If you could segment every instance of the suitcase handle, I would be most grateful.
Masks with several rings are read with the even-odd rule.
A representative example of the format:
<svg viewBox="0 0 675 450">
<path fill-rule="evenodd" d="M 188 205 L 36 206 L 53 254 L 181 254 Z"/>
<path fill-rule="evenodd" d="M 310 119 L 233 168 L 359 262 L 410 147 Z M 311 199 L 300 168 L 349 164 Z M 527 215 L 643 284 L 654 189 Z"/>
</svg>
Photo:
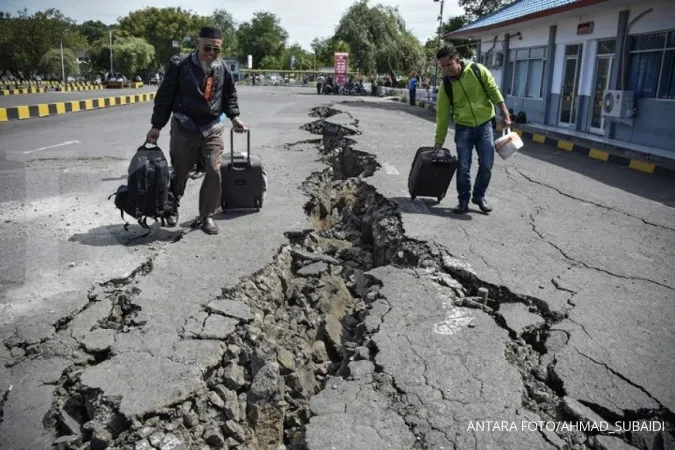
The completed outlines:
<svg viewBox="0 0 675 450">
<path fill-rule="evenodd" d="M 231 128 L 230 133 L 230 140 L 231 160 L 231 167 L 234 168 L 234 128 Z M 244 132 L 247 134 L 247 167 L 250 167 L 251 164 L 250 159 L 250 129 L 246 128 Z M 242 170 L 241 168 L 237 170 Z"/>
</svg>

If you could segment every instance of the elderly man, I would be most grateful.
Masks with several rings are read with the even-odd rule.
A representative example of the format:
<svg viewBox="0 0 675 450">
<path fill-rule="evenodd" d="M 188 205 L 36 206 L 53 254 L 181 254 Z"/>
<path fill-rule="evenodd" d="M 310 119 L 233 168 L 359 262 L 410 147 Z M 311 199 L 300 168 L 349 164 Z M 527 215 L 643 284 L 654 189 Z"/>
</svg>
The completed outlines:
<svg viewBox="0 0 675 450">
<path fill-rule="evenodd" d="M 224 148 L 224 122 L 219 119 L 223 113 L 230 119 L 236 132 L 246 132 L 246 126 L 239 118 L 238 98 L 233 78 L 220 57 L 223 36 L 218 28 L 206 27 L 200 30 L 197 49 L 184 58 L 176 56 L 169 63 L 163 80 L 156 94 L 151 122 L 152 126 L 146 137 L 149 143 L 156 143 L 162 129 L 171 117 L 170 156 L 175 175 L 171 183 L 171 191 L 174 195 L 177 203 L 173 212 L 167 219 L 167 226 L 176 226 L 178 219 L 178 202 L 183 196 L 190 171 L 200 158 L 200 153 L 206 155 L 205 176 L 200 190 L 199 211 L 202 230 L 208 234 L 215 234 L 219 231 L 212 216 L 220 205 L 221 187 L 220 165 Z"/>
</svg>

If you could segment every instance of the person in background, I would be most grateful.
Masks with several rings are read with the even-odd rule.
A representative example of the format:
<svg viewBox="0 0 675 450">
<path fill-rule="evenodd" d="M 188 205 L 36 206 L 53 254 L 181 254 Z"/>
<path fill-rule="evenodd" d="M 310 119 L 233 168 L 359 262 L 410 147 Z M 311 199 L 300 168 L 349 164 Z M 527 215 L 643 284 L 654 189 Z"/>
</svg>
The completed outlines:
<svg viewBox="0 0 675 450">
<path fill-rule="evenodd" d="M 461 59 L 455 47 L 442 47 L 436 56 L 442 69 L 448 80 L 451 91 L 449 96 L 445 89 L 445 82 L 440 85 L 437 102 L 435 149 L 442 148 L 447 135 L 450 119 L 455 123 L 455 141 L 458 160 L 457 186 L 459 205 L 454 209 L 455 213 L 464 214 L 468 212 L 469 198 L 486 214 L 493 210 L 484 198 L 490 182 L 495 150 L 492 121 L 495 116 L 494 104 L 499 108 L 507 128 L 511 123 L 510 116 L 502 95 L 490 71 L 480 64 L 476 66 L 477 72 L 471 66 L 475 63 Z M 474 146 L 477 150 L 479 167 L 472 195 L 471 190 L 470 167 Z"/>
<path fill-rule="evenodd" d="M 239 117 L 238 97 L 234 81 L 223 60 L 219 57 L 222 47 L 222 32 L 215 27 L 205 27 L 200 30 L 197 49 L 183 59 L 177 55 L 169 63 L 163 80 L 156 94 L 151 122 L 152 126 L 146 137 L 148 142 L 156 143 L 160 135 L 160 130 L 171 120 L 170 155 L 175 174 L 171 182 L 171 191 L 175 196 L 177 205 L 167 220 L 168 227 L 176 226 L 178 219 L 178 202 L 183 196 L 190 171 L 199 160 L 201 151 L 207 156 L 206 173 L 200 190 L 199 209 L 201 228 L 206 234 L 216 234 L 218 229 L 213 218 L 215 211 L 220 207 L 221 187 L 221 161 L 224 148 L 224 125 L 220 119 L 222 112 L 229 118 L 235 132 L 246 132 L 246 127 Z"/>
<path fill-rule="evenodd" d="M 417 74 L 413 72 L 409 80 L 408 85 L 410 104 L 410 105 L 415 106 L 416 104 L 416 92 L 419 81 L 416 75 Z"/>
</svg>

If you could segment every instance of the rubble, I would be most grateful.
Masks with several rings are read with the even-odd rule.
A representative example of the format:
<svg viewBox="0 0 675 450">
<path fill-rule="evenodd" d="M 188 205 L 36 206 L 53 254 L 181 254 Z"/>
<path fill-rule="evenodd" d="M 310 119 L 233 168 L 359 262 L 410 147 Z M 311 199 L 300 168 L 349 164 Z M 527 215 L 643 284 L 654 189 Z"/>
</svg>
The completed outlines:
<svg viewBox="0 0 675 450">
<path fill-rule="evenodd" d="M 95 301 L 111 311 L 94 329 L 79 328 L 77 316 L 62 331 L 76 333 L 86 356 L 67 369 L 59 381 L 52 409 L 44 420 L 60 448 L 178 449 L 235 448 L 245 449 L 306 448 L 305 426 L 312 415 L 310 400 L 323 389 L 343 389 L 331 380 L 341 377 L 368 380 L 378 384 L 381 395 L 403 399 L 385 373 L 381 375 L 372 360 L 377 351 L 370 338 L 390 308 L 380 290 L 380 283 L 366 272 L 385 265 L 415 269 L 417 276 L 429 277 L 457 294 L 456 305 L 482 309 L 511 334 L 512 340 L 505 350 L 509 362 L 518 368 L 524 381 L 523 406 L 549 420 L 563 420 L 571 416 L 589 418 L 598 412 L 569 400 L 555 377 L 555 359 L 545 352 L 551 326 L 563 319 L 540 299 L 518 296 L 504 287 L 484 284 L 469 265 L 440 249 L 406 238 L 396 206 L 362 180 L 381 167 L 371 154 L 354 149 L 355 142 L 347 137 L 359 134 L 358 120 L 342 126 L 325 120 L 341 112 L 330 107 L 317 107 L 311 113 L 320 118 L 302 128 L 324 138 L 305 142 L 316 147 L 328 168 L 309 176 L 302 187 L 308 198 L 304 208 L 314 228 L 286 233 L 288 240 L 270 264 L 231 287 L 224 288 L 219 298 L 205 299 L 204 310 L 189 317 L 180 331 L 181 342 L 214 341 L 222 353 L 203 371 L 167 357 L 143 353 L 148 365 L 131 364 L 128 354 L 112 355 L 110 349 L 115 342 L 115 333 L 128 333 L 145 325 L 137 319 L 140 307 L 132 302 L 138 293 L 128 281 L 152 270 L 152 261 L 145 263 L 127 279 L 110 281 L 106 294 Z M 556 436 L 573 448 L 592 448 L 593 441 L 579 431 Z M 391 410 L 386 418 L 394 430 L 410 418 Z M 131 384 L 138 398 L 122 397 L 122 384 Z M 406 422 L 408 429 L 415 430 L 419 443 L 424 441 L 423 428 Z M 170 368 L 148 374 L 143 371 L 148 366 Z M 100 390 L 103 378 L 118 389 Z M 477 296 L 480 288 L 488 289 L 488 299 Z M 124 379 L 112 380 L 120 372 L 127 374 Z M 11 356 L 20 351 L 9 347 Z M 409 406 L 401 403 L 400 412 Z"/>
</svg>

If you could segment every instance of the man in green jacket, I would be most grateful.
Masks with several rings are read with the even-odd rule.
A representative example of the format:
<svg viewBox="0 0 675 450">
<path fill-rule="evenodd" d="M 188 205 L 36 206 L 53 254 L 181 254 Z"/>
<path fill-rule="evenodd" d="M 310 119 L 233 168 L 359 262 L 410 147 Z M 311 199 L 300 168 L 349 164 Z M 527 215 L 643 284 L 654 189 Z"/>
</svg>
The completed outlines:
<svg viewBox="0 0 675 450">
<path fill-rule="evenodd" d="M 511 124 L 509 113 L 501 93 L 490 71 L 481 65 L 471 67 L 474 63 L 460 59 L 457 50 L 451 47 L 442 47 L 436 55 L 451 88 L 451 94 L 446 93 L 445 85 L 449 85 L 447 81 L 440 86 L 436 106 L 436 125 L 435 148 L 442 148 L 446 138 L 450 120 L 455 123 L 455 142 L 458 156 L 457 187 L 459 204 L 453 211 L 460 214 L 467 213 L 470 198 L 484 213 L 488 213 L 493 209 L 484 198 L 491 178 L 491 171 L 494 160 L 494 140 L 492 122 L 495 116 L 494 105 L 499 106 L 506 126 Z M 477 150 L 479 167 L 472 195 L 470 173 L 473 147 Z"/>
</svg>

